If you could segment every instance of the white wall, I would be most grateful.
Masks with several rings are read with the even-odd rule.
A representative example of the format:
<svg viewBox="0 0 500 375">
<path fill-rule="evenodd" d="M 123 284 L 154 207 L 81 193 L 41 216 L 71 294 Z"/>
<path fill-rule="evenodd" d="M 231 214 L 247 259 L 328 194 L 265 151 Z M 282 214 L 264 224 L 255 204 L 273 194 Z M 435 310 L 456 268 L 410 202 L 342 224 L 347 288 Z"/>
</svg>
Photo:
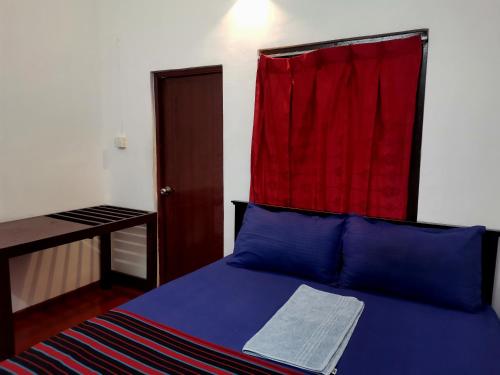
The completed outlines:
<svg viewBox="0 0 500 375">
<path fill-rule="evenodd" d="M 0 222 L 100 203 L 107 198 L 102 157 L 100 105 L 98 29 L 95 1 L 83 0 L 0 0 Z M 99 270 L 97 240 L 90 240 L 17 258 L 11 260 L 11 275 L 14 311 L 86 284 L 97 279 Z"/>
<path fill-rule="evenodd" d="M 154 190 L 153 114 L 149 71 L 223 63 L 224 70 L 224 136 L 225 252 L 231 253 L 233 238 L 233 210 L 230 199 L 247 199 L 249 184 L 249 164 L 257 49 L 262 48 L 419 28 L 430 27 L 430 40 L 424 126 L 419 207 L 419 220 L 456 224 L 484 224 L 492 228 L 500 228 L 500 171 L 497 164 L 500 159 L 500 148 L 497 144 L 500 139 L 500 116 L 497 110 L 500 57 L 500 2 L 491 0 L 471 1 L 393 0 L 366 1 L 294 0 L 223 0 L 204 2 L 191 0 L 177 1 L 152 0 L 145 2 L 129 0 L 112 0 L 99 3 L 101 26 L 101 50 L 103 57 L 103 121 L 110 172 L 109 179 L 111 198 L 117 204 L 128 203 L 149 208 L 155 207 Z M 122 130 L 129 135 L 130 150 L 123 152 L 111 148 L 111 138 Z"/>
<path fill-rule="evenodd" d="M 224 120 L 225 252 L 231 253 L 233 217 L 230 199 L 248 199 L 249 164 L 257 49 L 278 46 L 426 27 L 431 29 L 423 141 L 419 211 L 419 220 L 459 224 L 484 224 L 492 228 L 500 228 L 500 200 L 496 198 L 500 185 L 500 174 L 496 165 L 500 157 L 500 131 L 496 88 L 500 86 L 500 75 L 496 74 L 500 61 L 500 25 L 500 2 L 492 0 L 471 1 L 391 0 L 365 1 L 325 0 L 214 0 L 210 1 L 180 0 L 45 0 L 0 0 L 0 221 L 105 201 L 145 209 L 155 208 L 153 115 L 149 71 L 223 63 L 224 69 Z M 112 139 L 122 131 L 129 136 L 129 148 L 124 151 L 113 148 Z M 16 273 L 27 273 L 27 265 L 16 264 Z"/>
</svg>

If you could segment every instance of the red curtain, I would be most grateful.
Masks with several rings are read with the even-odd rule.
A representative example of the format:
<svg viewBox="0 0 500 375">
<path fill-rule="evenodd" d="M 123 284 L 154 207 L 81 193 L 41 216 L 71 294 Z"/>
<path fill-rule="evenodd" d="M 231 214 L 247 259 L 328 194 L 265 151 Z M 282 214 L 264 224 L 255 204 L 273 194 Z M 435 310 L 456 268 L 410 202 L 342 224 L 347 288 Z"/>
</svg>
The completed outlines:
<svg viewBox="0 0 500 375">
<path fill-rule="evenodd" d="M 258 64 L 252 149 L 250 201 L 259 203 L 337 212 L 352 212 L 372 216 L 401 219 L 406 217 L 409 170 L 417 88 L 422 53 L 420 36 L 404 39 L 323 49 L 290 58 L 273 58 L 261 56 Z"/>
</svg>

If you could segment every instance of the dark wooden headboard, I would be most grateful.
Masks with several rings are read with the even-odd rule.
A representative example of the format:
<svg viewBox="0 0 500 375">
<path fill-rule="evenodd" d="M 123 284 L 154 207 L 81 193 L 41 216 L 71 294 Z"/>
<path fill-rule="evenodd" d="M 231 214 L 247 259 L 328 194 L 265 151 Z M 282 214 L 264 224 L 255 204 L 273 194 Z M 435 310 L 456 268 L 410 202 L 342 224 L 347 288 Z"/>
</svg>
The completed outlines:
<svg viewBox="0 0 500 375">
<path fill-rule="evenodd" d="M 482 291 L 483 299 L 485 303 L 491 304 L 493 296 L 494 281 L 498 243 L 500 236 L 500 231 L 487 230 L 483 236 L 482 255 Z M 444 229 L 459 228 L 459 226 L 455 226 L 440 224 L 394 220 L 375 218 L 379 220 L 395 224 L 413 225 L 412 226 L 427 228 L 437 228 Z M 238 234 L 242 224 L 244 215 L 248 202 L 238 201 L 231 201 L 235 206 L 235 239 Z M 259 205 L 269 210 L 297 212 L 304 214 L 324 216 L 329 215 L 335 215 L 339 213 L 324 212 L 266 205 Z"/>
</svg>

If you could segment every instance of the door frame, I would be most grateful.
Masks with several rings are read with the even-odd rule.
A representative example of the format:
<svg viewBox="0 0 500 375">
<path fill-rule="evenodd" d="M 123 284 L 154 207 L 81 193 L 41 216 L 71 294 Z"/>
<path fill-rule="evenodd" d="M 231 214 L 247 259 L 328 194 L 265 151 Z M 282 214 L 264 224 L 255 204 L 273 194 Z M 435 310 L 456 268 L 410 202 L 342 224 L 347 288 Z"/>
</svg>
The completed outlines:
<svg viewBox="0 0 500 375">
<path fill-rule="evenodd" d="M 162 79 L 177 77 L 185 77 L 218 73 L 223 74 L 223 65 L 211 65 L 207 66 L 185 68 L 154 71 L 151 72 L 151 79 L 153 91 L 153 98 L 155 122 L 155 151 L 156 183 L 154 184 L 156 188 L 155 195 L 158 214 L 158 228 L 159 284 L 161 285 L 166 282 L 166 265 L 165 261 L 166 255 L 166 244 L 167 230 L 165 226 L 165 213 L 160 210 L 160 196 L 159 192 L 162 187 L 161 175 L 160 171 L 162 171 L 164 167 L 161 162 L 160 151 L 165 146 L 161 130 L 161 124 L 159 98 L 159 84 Z"/>
</svg>

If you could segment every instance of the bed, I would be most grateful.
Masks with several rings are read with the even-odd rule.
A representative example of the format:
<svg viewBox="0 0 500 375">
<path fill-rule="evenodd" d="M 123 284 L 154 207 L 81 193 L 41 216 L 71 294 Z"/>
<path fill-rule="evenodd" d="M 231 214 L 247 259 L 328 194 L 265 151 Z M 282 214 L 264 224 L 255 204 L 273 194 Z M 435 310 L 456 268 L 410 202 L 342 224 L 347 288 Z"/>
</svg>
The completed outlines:
<svg viewBox="0 0 500 375">
<path fill-rule="evenodd" d="M 200 339 L 239 352 L 247 341 L 270 319 L 300 285 L 305 284 L 324 291 L 355 297 L 365 302 L 364 312 L 337 367 L 338 373 L 343 375 L 376 374 L 392 375 L 409 374 L 500 374 L 500 321 L 491 306 L 487 304 L 478 311 L 471 313 L 393 297 L 387 295 L 335 287 L 293 276 L 229 266 L 231 255 L 195 272 L 175 280 L 121 306 L 121 310 L 176 329 Z M 483 238 L 483 264 L 483 295 L 486 301 L 491 301 L 498 232 L 487 231 Z M 239 230 L 246 203 L 236 203 L 236 234 Z"/>
</svg>

